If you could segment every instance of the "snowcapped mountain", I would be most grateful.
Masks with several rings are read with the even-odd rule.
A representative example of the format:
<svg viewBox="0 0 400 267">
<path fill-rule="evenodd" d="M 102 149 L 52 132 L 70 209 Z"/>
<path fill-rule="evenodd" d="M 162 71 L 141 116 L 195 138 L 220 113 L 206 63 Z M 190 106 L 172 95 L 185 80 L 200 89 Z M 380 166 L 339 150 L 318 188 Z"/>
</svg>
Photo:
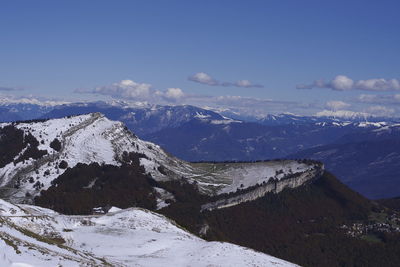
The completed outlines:
<svg viewBox="0 0 400 267">
<path fill-rule="evenodd" d="M 188 105 L 169 106 L 153 105 L 130 105 L 124 102 L 120 102 L 108 103 L 99 101 L 101 102 L 77 103 L 67 104 L 54 107 L 55 108 L 46 114 L 42 115 L 43 118 L 58 118 L 67 116 L 85 114 L 95 112 L 100 112 L 110 119 L 115 120 L 122 121 L 129 129 L 133 131 L 139 136 L 155 132 L 168 127 L 176 127 L 195 118 L 206 118 L 214 120 L 224 120 L 224 117 L 212 111 Z"/>
<path fill-rule="evenodd" d="M 243 266 L 298 266 L 274 257 L 232 244 L 219 242 L 208 242 L 193 235 L 179 227 L 172 221 L 161 215 L 143 209 L 133 208 L 122 210 L 114 208 L 107 215 L 89 216 L 73 216 L 61 215 L 51 210 L 27 205 L 14 205 L 0 200 L 0 266 L 167 266 L 233 266 L 239 264 Z"/>
<path fill-rule="evenodd" d="M 88 171 L 92 177 L 87 178 L 86 184 L 81 184 L 81 189 L 91 189 L 97 186 L 104 187 L 104 183 L 110 183 L 102 175 L 107 172 L 112 173 L 121 170 L 135 172 L 137 176 L 143 178 L 143 182 L 148 185 L 149 194 L 153 194 L 153 186 L 146 177 L 150 178 L 156 183 L 160 183 L 184 179 L 187 183 L 194 184 L 203 193 L 209 195 L 216 195 L 254 186 L 259 183 L 267 182 L 272 178 L 279 180 L 284 179 L 287 175 L 312 171 L 318 164 L 292 161 L 278 161 L 251 163 L 189 163 L 174 157 L 164 151 L 157 145 L 139 139 L 133 134 L 120 122 L 112 121 L 99 113 L 92 113 L 87 115 L 40 121 L 1 124 L 0 134 L 4 135 L 0 141 L 0 146 L 4 146 L 2 162 L 0 162 L 0 191 L 3 198 L 10 199 L 14 202 L 27 202 L 50 188 L 59 188 L 63 181 L 76 170 L 82 173 Z M 158 195 L 169 195 L 158 187 Z"/>
</svg>

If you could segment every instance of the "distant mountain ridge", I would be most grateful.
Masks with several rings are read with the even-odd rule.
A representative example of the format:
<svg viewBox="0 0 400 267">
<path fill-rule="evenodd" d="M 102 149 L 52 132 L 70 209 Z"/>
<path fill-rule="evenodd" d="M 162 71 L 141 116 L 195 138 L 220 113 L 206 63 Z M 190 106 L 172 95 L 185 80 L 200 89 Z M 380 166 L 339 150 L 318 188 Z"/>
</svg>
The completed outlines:
<svg viewBox="0 0 400 267">
<path fill-rule="evenodd" d="M 225 109 L 221 110 L 209 107 L 203 108 L 187 105 L 157 105 L 139 102 L 132 103 L 123 101 L 99 101 L 77 102 L 65 103 L 54 101 L 46 101 L 42 102 L 35 100 L 22 99 L 21 101 L 15 100 L 0 99 L 0 107 L 2 112 L 13 114 L 17 114 L 20 120 L 36 119 L 43 118 L 56 118 L 73 115 L 77 115 L 95 112 L 101 112 L 111 119 L 115 119 L 122 116 L 126 113 L 139 112 L 138 116 L 131 114 L 139 123 L 141 118 L 145 117 L 143 112 L 153 111 L 152 115 L 147 113 L 147 117 L 152 117 L 157 120 L 156 116 L 165 116 L 166 113 L 177 116 L 177 123 L 182 121 L 178 118 L 186 116 L 187 120 L 182 120 L 186 122 L 191 119 L 199 112 L 218 117 L 227 117 L 235 120 L 260 123 L 266 125 L 306 124 L 313 123 L 331 123 L 335 122 L 340 123 L 349 122 L 379 122 L 383 121 L 390 122 L 400 122 L 400 118 L 396 118 L 365 116 L 342 117 L 324 116 L 305 116 L 288 113 L 276 114 L 270 114 L 263 116 L 253 116 L 245 115 Z M 0 121 L 12 121 L 12 118 L 7 118 L 6 114 Z"/>
</svg>

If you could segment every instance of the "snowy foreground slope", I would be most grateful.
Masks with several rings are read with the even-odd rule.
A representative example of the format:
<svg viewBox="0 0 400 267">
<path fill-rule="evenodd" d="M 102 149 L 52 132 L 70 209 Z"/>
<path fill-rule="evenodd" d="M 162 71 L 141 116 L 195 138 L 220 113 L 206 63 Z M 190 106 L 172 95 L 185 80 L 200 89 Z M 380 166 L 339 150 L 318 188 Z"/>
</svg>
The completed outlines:
<svg viewBox="0 0 400 267">
<path fill-rule="evenodd" d="M 28 147 L 23 150 L 10 162 L 0 169 L 0 197 L 15 203 L 29 202 L 33 197 L 51 186 L 52 181 L 65 172 L 65 168 L 60 167 L 62 162 L 66 162 L 70 169 L 80 163 L 89 164 L 95 162 L 120 166 L 124 152 L 132 152 L 140 155 L 140 165 L 144 166 L 146 172 L 157 181 L 165 181 L 184 178 L 191 183 L 196 183 L 201 192 L 212 195 L 232 192 L 266 182 L 273 178 L 279 180 L 290 174 L 306 172 L 317 167 L 316 164 L 293 161 L 276 161 L 252 163 L 189 163 L 176 158 L 163 151 L 159 146 L 139 139 L 133 134 L 120 122 L 110 120 L 100 113 L 93 113 L 89 114 L 45 121 L 25 122 L 13 124 L 15 128 L 23 131 L 25 136 L 30 135 L 34 136 L 39 144 L 37 149 L 48 151 L 45 155 L 37 159 L 30 158 L 22 161 L 17 160 Z M 51 144 L 57 139 L 61 145 L 57 150 Z M 0 128 L 12 124 L 2 123 Z"/>
<path fill-rule="evenodd" d="M 187 232 L 165 217 L 143 209 L 133 208 L 122 210 L 115 208 L 109 214 L 98 216 L 70 216 L 62 215 L 50 210 L 28 205 L 16 205 L 0 200 L 0 266 L 166 266 L 297 266 L 265 254 L 232 244 L 219 242 L 207 242 Z"/>
</svg>

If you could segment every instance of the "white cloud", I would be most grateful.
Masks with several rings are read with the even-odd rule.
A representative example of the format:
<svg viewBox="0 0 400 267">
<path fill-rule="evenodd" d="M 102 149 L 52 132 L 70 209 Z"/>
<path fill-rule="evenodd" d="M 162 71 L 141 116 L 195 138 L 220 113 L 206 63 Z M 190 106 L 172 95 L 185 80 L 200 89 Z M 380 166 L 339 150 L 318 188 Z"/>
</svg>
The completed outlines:
<svg viewBox="0 0 400 267">
<path fill-rule="evenodd" d="M 103 94 L 104 95 L 108 95 L 125 98 L 129 98 L 133 99 L 136 98 L 143 99 L 149 97 L 151 85 L 144 83 L 138 83 L 132 80 L 122 80 L 121 82 L 114 83 L 110 86 L 106 86 L 98 87 L 93 90 L 93 93 Z"/>
<path fill-rule="evenodd" d="M 351 106 L 351 105 L 345 102 L 341 101 L 328 101 L 326 104 L 327 107 L 333 110 L 338 110 L 346 108 L 350 106 Z"/>
<path fill-rule="evenodd" d="M 216 86 L 216 85 L 220 85 L 220 82 L 219 82 L 206 73 L 202 72 L 198 72 L 200 73 L 195 73 L 195 74 L 188 77 L 189 80 L 192 81 L 203 84 L 211 85 Z"/>
<path fill-rule="evenodd" d="M 254 84 L 248 80 L 240 80 L 238 81 L 234 83 L 233 82 L 233 86 L 239 87 L 250 88 L 262 88 L 265 86 L 258 84 Z"/>
<path fill-rule="evenodd" d="M 384 80 L 386 79 L 370 79 L 368 80 L 360 80 L 356 82 L 355 87 L 356 88 L 360 90 L 379 91 L 385 91 L 400 90 L 400 82 L 396 79 Z"/>
<path fill-rule="evenodd" d="M 400 90 L 400 81 L 396 79 L 392 79 L 388 80 L 382 78 L 376 79 L 361 80 L 355 81 L 348 77 L 344 75 L 339 75 L 335 77 L 335 78 L 328 82 L 326 82 L 323 80 L 317 80 L 310 84 L 301 84 L 296 86 L 297 90 L 298 89 L 326 88 L 339 91 L 355 90 L 378 91 L 393 91 Z"/>
<path fill-rule="evenodd" d="M 330 83 L 330 88 L 334 89 L 335 90 L 339 90 L 343 91 L 346 90 L 350 90 L 353 88 L 354 82 L 354 81 L 346 76 L 342 75 L 337 75 Z"/>
<path fill-rule="evenodd" d="M 322 79 L 319 80 L 315 80 L 312 84 L 306 85 L 308 84 L 297 85 L 296 88 L 299 89 L 303 89 L 324 88 L 328 88 L 334 90 L 342 91 L 346 90 L 350 90 L 353 88 L 354 82 L 353 80 L 344 75 L 339 75 L 329 82 L 326 82 Z"/>
<path fill-rule="evenodd" d="M 248 80 L 240 80 L 236 82 L 237 86 L 243 87 L 247 87 L 252 86 L 252 83 Z"/>
<path fill-rule="evenodd" d="M 204 72 L 200 72 L 192 75 L 188 77 L 188 80 L 199 83 L 212 86 L 218 86 L 231 87 L 231 86 L 247 88 L 263 88 L 263 85 L 257 84 L 253 84 L 251 81 L 247 80 L 239 80 L 235 82 L 222 82 L 215 79 L 208 74 Z"/>
<path fill-rule="evenodd" d="M 185 95 L 183 91 L 179 88 L 168 88 L 164 94 L 165 97 L 172 100 L 178 100 L 184 97 Z"/>
<path fill-rule="evenodd" d="M 149 97 L 151 92 L 151 84 L 143 83 L 138 83 L 132 80 L 121 80 L 120 82 L 116 82 L 108 86 L 103 86 L 97 87 L 93 89 L 87 90 L 89 89 L 76 89 L 75 92 L 78 93 L 89 93 L 94 94 L 107 95 L 118 98 L 133 99 L 145 99 Z"/>
<path fill-rule="evenodd" d="M 97 87 L 93 89 L 76 89 L 75 92 L 77 93 L 81 93 L 98 94 L 126 100 L 131 100 L 146 101 L 154 103 L 164 103 L 175 102 L 179 100 L 184 99 L 186 95 L 181 88 L 168 88 L 164 91 L 152 89 L 152 85 L 145 83 L 139 83 L 132 80 L 122 80 L 107 86 L 103 86 Z"/>
</svg>

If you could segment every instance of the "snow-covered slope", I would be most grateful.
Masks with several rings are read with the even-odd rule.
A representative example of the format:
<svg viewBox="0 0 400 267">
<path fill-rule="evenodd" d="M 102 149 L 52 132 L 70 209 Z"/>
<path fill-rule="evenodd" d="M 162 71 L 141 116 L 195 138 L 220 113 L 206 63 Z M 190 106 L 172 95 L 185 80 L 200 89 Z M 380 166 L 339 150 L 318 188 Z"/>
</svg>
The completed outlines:
<svg viewBox="0 0 400 267">
<path fill-rule="evenodd" d="M 50 210 L 28 205 L 13 205 L 4 201 L 0 200 L 0 266 L 277 266 L 297 266 L 265 254 L 232 244 L 219 242 L 207 242 L 187 232 L 165 217 L 146 210 L 135 208 L 120 210 L 114 208 L 115 212 L 99 216 L 71 216 L 61 215 Z"/>
<path fill-rule="evenodd" d="M 165 181 L 184 178 L 191 183 L 196 183 L 202 193 L 213 194 L 233 192 L 240 188 L 244 188 L 268 181 L 271 178 L 280 179 L 289 174 L 310 170 L 316 166 L 311 163 L 299 163 L 295 161 L 276 161 L 253 163 L 205 163 L 197 164 L 185 162 L 174 157 L 165 152 L 157 145 L 139 139 L 133 134 L 120 122 L 110 120 L 100 113 L 92 113 L 85 115 L 42 121 L 18 123 L 15 127 L 24 131 L 25 135 L 31 134 L 39 141 L 38 150 L 47 150 L 47 154 L 38 159 L 32 159 L 16 162 L 16 158 L 0 169 L 0 183 L 1 195 L 15 203 L 21 203 L 47 189 L 51 186 L 52 182 L 64 172 L 65 168 L 60 167 L 61 162 L 67 163 L 68 168 L 72 168 L 79 163 L 89 164 L 94 162 L 120 166 L 124 152 L 132 152 L 140 154 L 140 163 L 151 177 L 158 181 Z M 61 145 L 56 149 L 51 144 L 57 139 Z"/>
<path fill-rule="evenodd" d="M 28 182 L 32 176 L 35 182 L 39 180 L 41 184 L 41 189 L 47 189 L 53 180 L 63 173 L 66 169 L 58 168 L 59 164 L 63 161 L 67 162 L 68 166 L 72 168 L 78 163 L 91 163 L 96 162 L 102 164 L 120 165 L 120 159 L 124 151 L 131 152 L 135 152 L 145 154 L 147 158 L 141 158 L 142 165 L 144 165 L 147 172 L 152 174 L 155 179 L 164 180 L 169 178 L 159 172 L 157 169 L 162 163 L 170 166 L 182 166 L 182 162 L 168 155 L 156 145 L 140 140 L 128 130 L 124 126 L 121 122 L 110 121 L 98 112 L 86 115 L 38 122 L 18 123 L 15 127 L 24 131 L 26 134 L 31 133 L 40 143 L 37 149 L 46 150 L 48 154 L 37 160 L 31 159 L 15 164 L 11 162 L 0 170 L 0 186 L 3 188 L 9 188 L 12 193 L 14 198 L 24 198 L 26 193 L 33 195 L 38 193 L 33 183 Z M 56 139 L 60 140 L 61 146 L 58 152 L 49 145 Z M 17 190 L 11 190 L 17 181 L 22 186 Z"/>
</svg>

